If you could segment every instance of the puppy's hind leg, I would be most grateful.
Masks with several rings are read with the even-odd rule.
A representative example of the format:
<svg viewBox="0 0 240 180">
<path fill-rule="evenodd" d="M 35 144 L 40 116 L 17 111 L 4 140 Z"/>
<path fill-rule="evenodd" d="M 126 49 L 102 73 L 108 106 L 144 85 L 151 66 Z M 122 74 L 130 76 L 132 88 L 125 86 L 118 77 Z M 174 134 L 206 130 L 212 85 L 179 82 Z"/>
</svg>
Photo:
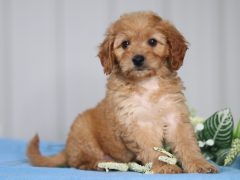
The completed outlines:
<svg viewBox="0 0 240 180">
<path fill-rule="evenodd" d="M 102 162 L 106 161 L 106 157 L 98 142 L 97 143 L 97 139 L 94 134 L 91 125 L 91 118 L 90 114 L 86 113 L 81 115 L 76 119 L 71 128 L 71 130 L 69 134 L 66 146 L 66 151 L 68 163 L 69 166 L 81 169 L 88 170 L 98 170 L 97 163 Z"/>
<path fill-rule="evenodd" d="M 78 137 L 78 139 L 72 139 L 69 141 L 68 142 L 67 147 L 66 149 L 68 162 L 69 166 L 84 170 L 98 170 L 97 164 L 99 163 L 97 162 L 104 162 L 104 154 L 98 145 L 92 140 L 87 140 L 83 137 Z"/>
<path fill-rule="evenodd" d="M 93 142 L 85 142 L 81 144 L 79 145 L 81 146 L 75 146 L 75 145 L 70 143 L 69 145 L 68 154 L 68 164 L 72 167 L 74 167 L 83 170 L 100 170 L 102 169 L 98 168 L 98 163 L 101 162 L 108 162 L 106 161 L 114 162 L 114 160 L 109 157 L 105 155 L 104 154 L 98 145 Z"/>
</svg>

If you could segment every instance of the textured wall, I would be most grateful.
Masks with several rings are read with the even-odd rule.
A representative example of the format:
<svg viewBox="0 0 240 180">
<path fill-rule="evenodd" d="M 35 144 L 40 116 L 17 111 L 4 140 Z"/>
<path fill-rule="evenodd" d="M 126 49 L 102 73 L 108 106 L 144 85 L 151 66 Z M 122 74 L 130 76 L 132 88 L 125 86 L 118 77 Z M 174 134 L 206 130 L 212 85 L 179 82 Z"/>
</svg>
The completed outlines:
<svg viewBox="0 0 240 180">
<path fill-rule="evenodd" d="M 4 137 L 23 138 L 28 139 L 38 131 L 43 139 L 60 140 L 66 138 L 70 125 L 78 113 L 89 107 L 94 106 L 105 94 L 105 77 L 96 54 L 98 45 L 102 41 L 106 27 L 123 13 L 140 10 L 152 10 L 174 23 L 190 43 L 183 68 L 179 71 L 187 89 L 186 94 L 189 102 L 202 116 L 207 117 L 215 111 L 224 107 L 231 107 L 235 119 L 240 117 L 240 85 L 239 74 L 240 38 L 239 34 L 240 30 L 240 1 L 236 0 L 180 0 L 140 0 L 136 1 L 122 0 L 91 0 L 85 1 L 73 0 L 0 0 L 0 136 Z"/>
</svg>

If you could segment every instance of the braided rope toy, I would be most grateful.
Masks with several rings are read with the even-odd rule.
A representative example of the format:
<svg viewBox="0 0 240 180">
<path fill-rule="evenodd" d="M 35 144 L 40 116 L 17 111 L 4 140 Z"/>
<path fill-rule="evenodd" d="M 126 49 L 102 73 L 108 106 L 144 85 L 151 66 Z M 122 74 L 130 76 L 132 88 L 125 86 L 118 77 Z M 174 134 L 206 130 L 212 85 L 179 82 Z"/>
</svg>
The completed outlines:
<svg viewBox="0 0 240 180">
<path fill-rule="evenodd" d="M 109 170 L 115 170 L 124 172 L 128 171 L 132 171 L 142 173 L 149 174 L 153 174 L 153 171 L 151 171 L 152 167 L 152 163 L 151 162 L 144 165 L 141 165 L 135 162 L 126 163 L 108 162 L 100 162 L 99 164 L 98 162 L 98 167 L 101 168 L 105 169 L 106 172 L 109 172 Z M 172 154 L 168 152 L 162 148 L 156 147 L 154 147 L 153 150 L 165 154 L 165 156 L 159 156 L 158 159 L 159 160 L 166 163 L 173 165 L 174 165 L 178 162 L 177 161 L 176 157 Z"/>
</svg>

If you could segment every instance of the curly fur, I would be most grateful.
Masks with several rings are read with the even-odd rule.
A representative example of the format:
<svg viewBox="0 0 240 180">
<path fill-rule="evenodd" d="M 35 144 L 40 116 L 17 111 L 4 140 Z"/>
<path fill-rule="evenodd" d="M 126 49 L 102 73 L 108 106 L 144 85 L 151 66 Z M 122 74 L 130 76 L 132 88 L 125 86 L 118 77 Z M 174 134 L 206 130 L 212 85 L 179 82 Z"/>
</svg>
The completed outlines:
<svg viewBox="0 0 240 180">
<path fill-rule="evenodd" d="M 205 160 L 202 155 L 197 144 L 193 130 L 188 117 L 189 113 L 185 102 L 185 98 L 183 92 L 184 88 L 180 79 L 177 74 L 177 70 L 182 66 L 185 53 L 187 49 L 187 45 L 186 41 L 179 31 L 170 23 L 164 20 L 157 15 L 151 12 L 137 12 L 123 15 L 108 28 L 105 39 L 100 46 L 98 55 L 101 61 L 105 73 L 109 75 L 107 85 L 106 96 L 97 106 L 82 113 L 77 117 L 72 126 L 69 134 L 65 148 L 61 153 L 55 156 L 49 157 L 42 156 L 38 149 L 38 137 L 34 137 L 29 144 L 27 154 L 32 164 L 36 166 L 56 166 L 64 164 L 75 168 L 84 169 L 98 170 L 97 163 L 105 161 L 118 162 L 124 162 L 137 161 L 143 164 L 153 161 L 153 171 L 157 173 L 179 173 L 183 170 L 175 165 L 171 165 L 158 161 L 157 158 L 160 154 L 153 150 L 153 146 L 162 147 L 165 142 L 170 144 L 185 172 L 217 172 L 216 168 Z M 135 66 L 131 59 L 135 56 L 140 54 L 145 57 L 144 65 L 140 68 Z M 154 46 L 150 46 L 148 42 L 150 38 L 156 39 L 158 43 Z M 130 42 L 128 47 L 123 48 L 122 43 L 127 40 Z"/>
</svg>

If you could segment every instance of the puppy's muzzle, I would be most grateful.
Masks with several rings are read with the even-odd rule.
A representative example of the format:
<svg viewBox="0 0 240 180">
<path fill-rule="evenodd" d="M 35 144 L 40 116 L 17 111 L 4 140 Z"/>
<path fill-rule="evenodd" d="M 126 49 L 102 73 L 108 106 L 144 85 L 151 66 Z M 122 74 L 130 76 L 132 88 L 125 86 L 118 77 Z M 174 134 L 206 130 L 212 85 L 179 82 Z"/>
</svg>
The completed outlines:
<svg viewBox="0 0 240 180">
<path fill-rule="evenodd" d="M 144 63 L 145 58 L 144 57 L 143 55 L 135 55 L 132 59 L 133 64 L 137 67 L 142 67 Z"/>
</svg>

